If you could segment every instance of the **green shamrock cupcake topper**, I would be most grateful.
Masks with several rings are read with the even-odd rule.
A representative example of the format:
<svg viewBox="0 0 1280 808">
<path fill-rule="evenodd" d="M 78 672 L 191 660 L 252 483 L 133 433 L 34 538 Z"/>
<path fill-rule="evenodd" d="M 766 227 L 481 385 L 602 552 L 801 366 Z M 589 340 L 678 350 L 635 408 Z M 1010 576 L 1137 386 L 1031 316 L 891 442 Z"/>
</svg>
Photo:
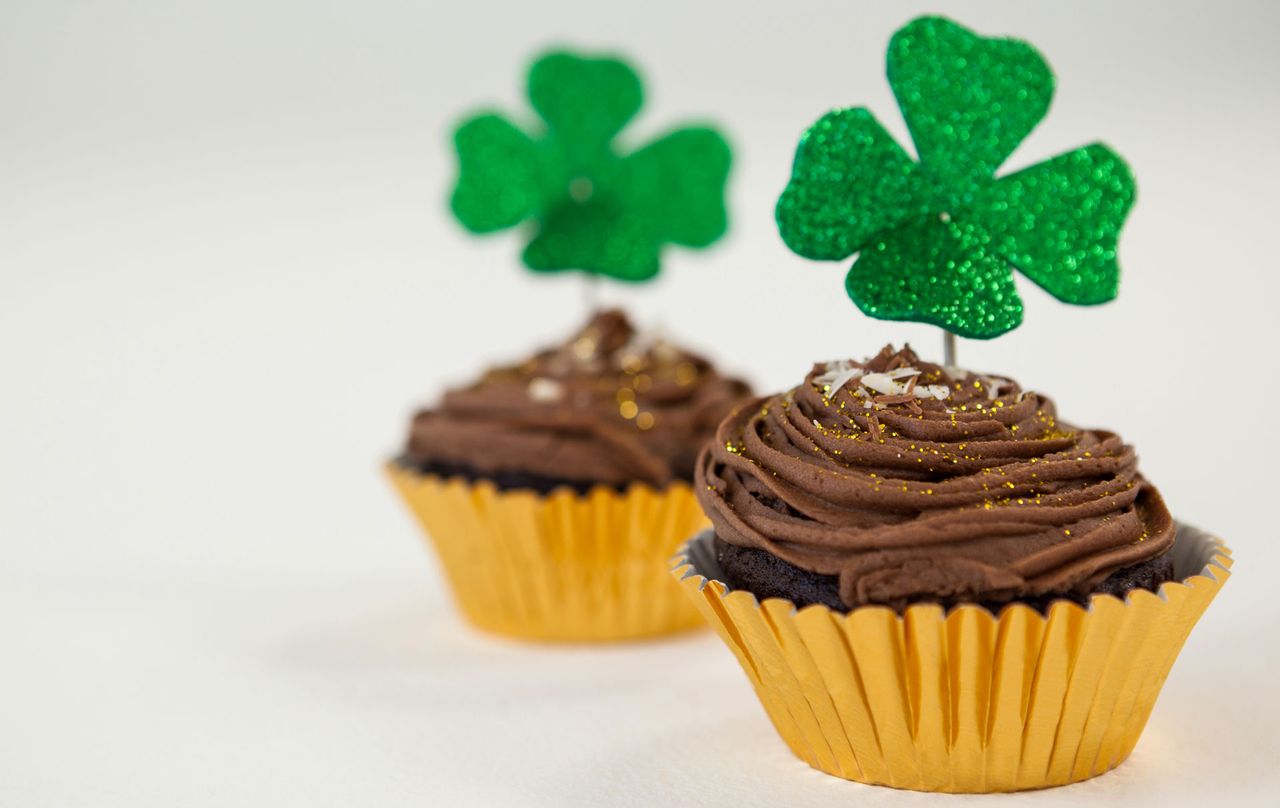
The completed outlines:
<svg viewBox="0 0 1280 808">
<path fill-rule="evenodd" d="M 918 161 L 912 160 L 865 108 L 836 109 L 805 131 L 796 153 L 791 180 L 779 200 L 776 215 L 782 238 L 791 250 L 810 259 L 839 260 L 858 254 L 845 282 L 848 295 L 863 312 L 879 319 L 924 321 L 965 337 L 989 339 L 1019 326 L 1024 310 L 1011 275 L 1015 269 L 1063 302 L 1087 305 L 1113 300 L 1118 290 L 1117 238 L 1135 195 L 1134 179 L 1120 156 L 1101 143 L 1085 146 L 1000 178 L 995 171 L 1046 114 L 1054 89 L 1053 73 L 1035 48 L 1017 40 L 983 38 L 947 19 L 924 16 L 897 30 L 888 47 L 887 75 L 915 145 Z"/>
<path fill-rule="evenodd" d="M 661 249 L 666 243 L 701 249 L 717 240 L 727 229 L 724 194 L 731 158 L 729 147 L 719 132 L 702 126 L 675 129 L 636 151 L 620 153 L 614 139 L 642 107 L 642 83 L 632 67 L 615 58 L 591 58 L 555 51 L 534 61 L 528 75 L 528 98 L 543 124 L 531 135 L 499 113 L 479 114 L 465 121 L 454 134 L 460 170 L 450 204 L 458 220 L 472 233 L 490 233 L 533 221 L 534 234 L 523 250 L 523 262 L 535 271 L 577 270 L 627 281 L 649 280 L 659 272 Z"/>
</svg>

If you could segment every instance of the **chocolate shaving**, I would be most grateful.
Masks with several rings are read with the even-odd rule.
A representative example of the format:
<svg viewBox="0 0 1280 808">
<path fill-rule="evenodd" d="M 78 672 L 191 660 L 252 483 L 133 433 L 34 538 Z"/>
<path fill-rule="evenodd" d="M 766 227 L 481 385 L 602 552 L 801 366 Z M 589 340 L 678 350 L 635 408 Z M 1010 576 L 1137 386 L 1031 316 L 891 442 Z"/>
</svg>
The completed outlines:
<svg viewBox="0 0 1280 808">
<path fill-rule="evenodd" d="M 913 394 L 906 393 L 900 394 L 892 394 L 878 395 L 872 398 L 872 403 L 877 404 L 885 405 L 904 404 L 916 400 Z"/>
</svg>

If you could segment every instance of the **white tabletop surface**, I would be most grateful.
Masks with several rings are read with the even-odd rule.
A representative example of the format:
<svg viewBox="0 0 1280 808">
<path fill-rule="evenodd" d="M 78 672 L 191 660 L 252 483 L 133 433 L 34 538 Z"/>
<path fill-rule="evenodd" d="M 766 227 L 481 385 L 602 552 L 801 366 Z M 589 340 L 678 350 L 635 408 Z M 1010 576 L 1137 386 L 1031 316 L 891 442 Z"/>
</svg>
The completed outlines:
<svg viewBox="0 0 1280 808">
<path fill-rule="evenodd" d="M 873 352 L 890 339 L 937 350 L 932 329 L 862 318 L 842 294 L 843 264 L 813 265 L 786 252 L 770 219 L 799 131 L 831 105 L 868 103 L 896 136 L 905 132 L 881 73 L 884 41 L 925 3 L 525 3 L 137 2 L 0 3 L 0 772 L 0 806 L 189 806 L 936 805 L 935 797 L 851 784 L 807 769 L 779 742 L 732 657 L 710 633 L 606 648 L 524 645 L 474 634 L 455 619 L 438 568 L 379 472 L 413 408 L 495 359 L 515 357 L 573 328 L 583 311 L 575 278 L 534 279 L 517 268 L 518 237 L 475 242 L 459 234 L 441 205 L 453 171 L 445 141 L 451 121 L 479 101 L 519 110 L 522 60 L 536 46 L 557 41 L 626 49 L 645 67 L 652 104 L 635 128 L 636 143 L 670 123 L 704 113 L 726 124 L 737 146 L 732 238 L 702 256 L 670 252 L 663 279 L 647 288 L 608 287 L 604 294 L 771 390 L 795 383 L 813 360 Z M 1062 306 L 1021 280 L 1027 324 L 1003 340 L 960 345 L 965 365 L 1005 372 L 1054 395 L 1068 420 L 1112 427 L 1133 442 L 1179 518 L 1219 531 L 1236 550 L 1238 569 L 1189 640 L 1131 760 L 1087 784 L 1010 798 L 955 798 L 956 805 L 1277 805 L 1280 783 L 1276 494 L 1277 281 L 1276 5 L 1262 2 L 1007 2 L 948 2 L 948 12 L 982 31 L 1018 33 L 1046 51 L 1060 79 L 1054 112 L 1010 162 L 1020 166 L 1101 136 L 1131 160 L 1142 191 L 1120 248 L 1125 274 L 1119 301 L 1093 310 Z"/>
</svg>

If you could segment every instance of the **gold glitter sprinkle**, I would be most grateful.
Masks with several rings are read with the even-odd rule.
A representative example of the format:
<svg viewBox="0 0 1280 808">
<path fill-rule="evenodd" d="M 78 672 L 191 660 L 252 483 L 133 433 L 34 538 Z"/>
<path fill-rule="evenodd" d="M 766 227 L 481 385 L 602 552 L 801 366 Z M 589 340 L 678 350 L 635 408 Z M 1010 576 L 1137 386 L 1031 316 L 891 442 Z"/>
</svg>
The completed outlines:
<svg viewBox="0 0 1280 808">
<path fill-rule="evenodd" d="M 619 403 L 621 403 L 635 400 L 635 394 L 633 390 L 629 388 L 623 388 L 618 390 L 616 396 Z"/>
<path fill-rule="evenodd" d="M 638 392 L 643 393 L 649 390 L 652 385 L 652 378 L 646 374 L 641 374 L 636 376 L 632 382 L 635 390 Z"/>
<path fill-rule="evenodd" d="M 619 407 L 619 412 L 622 417 L 626 419 L 632 419 L 636 417 L 639 412 L 639 406 L 633 401 L 623 401 Z"/>
<path fill-rule="evenodd" d="M 686 386 L 690 384 L 697 378 L 698 370 L 694 364 L 686 361 L 678 364 L 675 370 L 675 379 L 677 384 L 681 386 Z"/>
<path fill-rule="evenodd" d="M 637 415 L 635 420 L 638 428 L 642 430 L 647 430 L 653 427 L 655 422 L 655 418 L 653 414 L 649 412 L 642 412 Z"/>
<path fill-rule="evenodd" d="M 583 336 L 578 339 L 572 344 L 571 348 L 575 356 L 581 360 L 586 360 L 591 358 L 595 355 L 597 346 L 596 340 L 590 336 Z"/>
</svg>

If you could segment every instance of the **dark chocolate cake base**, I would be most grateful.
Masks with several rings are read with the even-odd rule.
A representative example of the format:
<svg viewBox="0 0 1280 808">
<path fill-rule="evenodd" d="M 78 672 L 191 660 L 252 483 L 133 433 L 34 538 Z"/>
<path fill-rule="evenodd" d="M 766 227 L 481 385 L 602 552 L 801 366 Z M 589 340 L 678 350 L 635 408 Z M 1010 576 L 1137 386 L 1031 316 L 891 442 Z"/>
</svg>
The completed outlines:
<svg viewBox="0 0 1280 808">
<path fill-rule="evenodd" d="M 798 607 L 820 604 L 842 613 L 851 611 L 839 598 L 837 576 L 809 572 L 759 549 L 739 547 L 725 543 L 717 536 L 714 540 L 716 557 L 729 587 L 752 592 L 758 599 L 779 598 L 790 600 Z M 995 613 L 1012 601 L 1030 606 L 1043 614 L 1054 601 L 1066 599 L 1085 606 L 1093 594 L 1107 594 L 1122 598 L 1135 588 L 1155 592 L 1162 583 L 1175 579 L 1172 555 L 1167 552 L 1155 558 L 1118 570 L 1100 583 L 1092 592 L 1083 595 L 1074 593 L 1054 594 L 1005 602 L 981 602 L 977 604 Z M 946 609 L 960 604 L 956 601 L 938 601 Z"/>
<path fill-rule="evenodd" d="M 629 486 L 590 480 L 580 480 L 550 477 L 517 470 L 506 470 L 494 473 L 483 473 L 467 465 L 435 461 L 422 462 L 402 455 L 396 461 L 401 467 L 413 470 L 419 473 L 439 476 L 443 478 L 461 478 L 471 483 L 486 481 L 492 482 L 499 490 L 531 490 L 541 495 L 546 495 L 557 489 L 568 488 L 579 494 L 586 494 L 592 489 L 602 485 L 622 493 Z"/>
</svg>

